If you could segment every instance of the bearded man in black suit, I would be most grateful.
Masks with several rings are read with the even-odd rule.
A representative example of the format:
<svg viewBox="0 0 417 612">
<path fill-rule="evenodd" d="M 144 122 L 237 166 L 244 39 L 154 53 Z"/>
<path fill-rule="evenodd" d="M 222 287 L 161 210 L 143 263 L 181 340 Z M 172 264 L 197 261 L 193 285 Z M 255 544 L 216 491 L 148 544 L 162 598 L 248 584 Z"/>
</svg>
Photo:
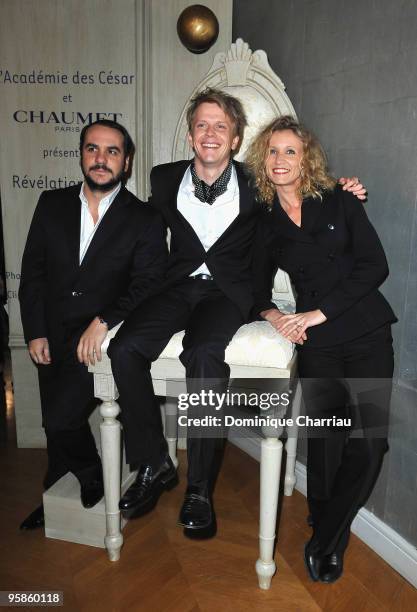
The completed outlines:
<svg viewBox="0 0 417 612">
<path fill-rule="evenodd" d="M 188 392 L 226 391 L 230 370 L 225 361 L 225 350 L 238 328 L 248 321 L 253 304 L 251 266 L 252 244 L 260 208 L 243 164 L 233 160 L 243 139 L 246 117 L 240 101 L 220 90 L 208 89 L 192 98 L 187 112 L 188 138 L 195 155 L 194 159 L 156 166 L 151 172 L 152 204 L 162 215 L 172 234 L 167 279 L 162 292 L 130 315 L 110 344 L 108 352 L 111 358 L 114 377 L 120 394 L 121 411 L 128 462 L 139 466 L 136 480 L 122 497 L 119 507 L 126 518 L 142 516 L 155 506 L 161 493 L 178 483 L 176 471 L 170 459 L 162 431 L 150 373 L 150 363 L 158 358 L 174 333 L 186 329 L 180 361 L 185 365 Z M 217 530 L 212 495 L 223 444 L 222 438 L 206 432 L 201 434 L 194 428 L 188 434 L 187 448 L 188 462 L 188 485 L 179 519 L 186 536 L 192 538 L 211 538 Z M 363 193 L 362 186 L 355 180 L 350 180 L 356 192 Z M 202 416 L 205 412 L 205 406 L 196 406 L 193 413 Z"/>
<path fill-rule="evenodd" d="M 115 121 L 101 120 L 83 128 L 80 137 L 81 167 L 85 182 L 72 187 L 42 193 L 35 211 L 23 256 L 19 295 L 24 333 L 31 357 L 38 369 L 43 423 L 47 439 L 48 467 L 44 482 L 46 490 L 70 470 L 77 477 L 81 486 L 81 503 L 88 508 L 93 506 L 104 496 L 101 463 L 87 419 L 94 405 L 93 379 L 86 366 L 101 358 L 101 344 L 109 329 L 118 324 L 143 301 L 160 288 L 164 277 L 167 253 L 164 225 L 160 216 L 155 210 L 140 201 L 124 187 L 134 152 L 134 145 L 126 129 Z M 42 504 L 21 525 L 21 529 L 32 529 L 45 524 Z"/>
</svg>

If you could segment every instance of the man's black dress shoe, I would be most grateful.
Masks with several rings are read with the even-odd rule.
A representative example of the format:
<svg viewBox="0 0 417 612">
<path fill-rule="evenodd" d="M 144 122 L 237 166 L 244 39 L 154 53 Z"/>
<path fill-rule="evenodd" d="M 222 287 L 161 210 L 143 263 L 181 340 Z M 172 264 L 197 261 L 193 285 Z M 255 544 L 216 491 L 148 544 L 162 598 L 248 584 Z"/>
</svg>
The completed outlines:
<svg viewBox="0 0 417 612">
<path fill-rule="evenodd" d="M 323 557 L 318 553 L 317 547 L 314 546 L 311 541 L 311 540 L 305 545 L 304 556 L 305 565 L 311 579 L 316 582 L 320 579 L 321 575 L 321 569 L 322 561 Z"/>
<path fill-rule="evenodd" d="M 155 506 L 161 494 L 165 490 L 170 490 L 178 484 L 178 478 L 177 471 L 168 454 L 158 470 L 154 472 L 153 468 L 149 465 L 142 465 L 138 472 L 134 482 L 125 493 L 120 500 L 119 507 L 124 518 L 136 518 L 142 516 L 152 510 Z"/>
<path fill-rule="evenodd" d="M 95 506 L 102 498 L 104 494 L 104 488 L 102 480 L 94 480 L 87 483 L 81 485 L 81 502 L 84 508 L 91 508 Z"/>
<path fill-rule="evenodd" d="M 181 509 L 178 523 L 184 527 L 184 535 L 191 539 L 207 539 L 215 536 L 217 529 L 216 519 L 212 503 L 206 490 L 195 486 L 189 486 L 186 492 L 183 505 Z"/>
<path fill-rule="evenodd" d="M 320 578 L 321 582 L 328 583 L 333 583 L 341 577 L 343 573 L 343 553 L 335 552 L 332 554 L 324 556 L 322 562 L 320 572 Z"/>
<path fill-rule="evenodd" d="M 33 511 L 20 525 L 20 530 L 33 530 L 44 526 L 44 509 L 42 504 Z"/>
</svg>

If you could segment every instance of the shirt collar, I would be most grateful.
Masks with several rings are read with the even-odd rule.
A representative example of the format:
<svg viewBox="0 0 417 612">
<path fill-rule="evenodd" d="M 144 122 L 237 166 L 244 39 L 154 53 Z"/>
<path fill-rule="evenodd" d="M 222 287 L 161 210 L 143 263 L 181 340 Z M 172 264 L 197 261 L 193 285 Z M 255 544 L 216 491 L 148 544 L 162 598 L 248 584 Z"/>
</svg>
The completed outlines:
<svg viewBox="0 0 417 612">
<path fill-rule="evenodd" d="M 233 198 L 237 196 L 238 190 L 238 183 L 236 170 L 235 166 L 232 161 L 232 172 L 230 180 L 228 184 L 226 193 L 230 193 Z M 191 164 L 187 168 L 186 172 L 184 176 L 182 189 L 188 194 L 194 194 L 195 187 L 192 180 L 191 169 Z M 200 202 L 202 205 L 206 205 L 201 202 L 196 198 L 196 201 Z"/>
<path fill-rule="evenodd" d="M 100 200 L 99 207 L 108 206 L 112 203 L 118 194 L 121 188 L 121 182 L 119 182 L 113 190 L 108 194 Z M 84 191 L 84 187 L 85 183 L 83 182 L 81 185 L 79 196 L 82 203 L 83 204 L 88 206 L 88 201 L 85 195 Z"/>
</svg>

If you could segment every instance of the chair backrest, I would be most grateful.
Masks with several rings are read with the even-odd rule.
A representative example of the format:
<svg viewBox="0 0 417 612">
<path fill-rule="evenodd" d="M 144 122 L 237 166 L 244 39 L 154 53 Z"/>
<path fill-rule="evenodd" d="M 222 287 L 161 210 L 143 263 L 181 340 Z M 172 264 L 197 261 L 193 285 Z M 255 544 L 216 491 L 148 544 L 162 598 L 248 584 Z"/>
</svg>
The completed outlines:
<svg viewBox="0 0 417 612">
<path fill-rule="evenodd" d="M 236 158 L 240 161 L 244 159 L 245 153 L 252 139 L 263 126 L 275 117 L 286 114 L 297 116 L 290 100 L 285 92 L 285 86 L 269 65 L 266 54 L 262 49 L 252 52 L 248 45 L 241 39 L 237 39 L 226 53 L 219 53 L 215 56 L 212 66 L 206 75 L 196 87 L 189 98 L 208 87 L 214 87 L 225 91 L 238 98 L 243 104 L 247 117 L 248 125 L 245 131 L 245 137 L 240 150 Z M 172 155 L 173 161 L 192 158 L 192 150 L 188 142 L 187 135 L 188 130 L 186 118 L 187 101 L 179 120 L 175 134 Z M 279 269 L 274 280 L 273 299 L 287 310 L 293 310 L 295 302 L 291 285 L 288 275 Z"/>
<path fill-rule="evenodd" d="M 252 138 L 259 130 L 263 126 L 275 117 L 286 114 L 296 117 L 295 111 L 290 100 L 285 92 L 285 86 L 269 65 L 266 53 L 262 49 L 252 52 L 247 43 L 241 39 L 237 39 L 226 53 L 217 53 L 210 69 L 191 94 L 189 98 L 208 87 L 221 89 L 240 99 L 244 107 L 248 121 L 244 141 L 237 157 L 239 161 L 244 159 L 245 152 Z M 178 122 L 173 144 L 172 157 L 173 161 L 190 158 L 193 154 L 187 138 L 186 110 L 189 104 L 187 100 Z"/>
<path fill-rule="evenodd" d="M 295 310 L 295 299 L 292 287 L 288 274 L 279 268 L 274 279 L 272 300 L 277 304 L 280 309 L 290 313 Z"/>
</svg>

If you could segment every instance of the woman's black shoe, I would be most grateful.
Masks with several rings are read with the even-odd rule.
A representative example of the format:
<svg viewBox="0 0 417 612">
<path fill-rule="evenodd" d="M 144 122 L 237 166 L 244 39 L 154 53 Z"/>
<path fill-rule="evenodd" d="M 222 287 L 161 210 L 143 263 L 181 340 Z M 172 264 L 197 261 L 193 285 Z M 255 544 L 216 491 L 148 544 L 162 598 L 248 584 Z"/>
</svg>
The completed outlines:
<svg viewBox="0 0 417 612">
<path fill-rule="evenodd" d="M 343 553 L 334 552 L 332 554 L 324 556 L 322 562 L 320 572 L 320 581 L 326 583 L 333 583 L 341 577 L 343 573 Z"/>
</svg>

